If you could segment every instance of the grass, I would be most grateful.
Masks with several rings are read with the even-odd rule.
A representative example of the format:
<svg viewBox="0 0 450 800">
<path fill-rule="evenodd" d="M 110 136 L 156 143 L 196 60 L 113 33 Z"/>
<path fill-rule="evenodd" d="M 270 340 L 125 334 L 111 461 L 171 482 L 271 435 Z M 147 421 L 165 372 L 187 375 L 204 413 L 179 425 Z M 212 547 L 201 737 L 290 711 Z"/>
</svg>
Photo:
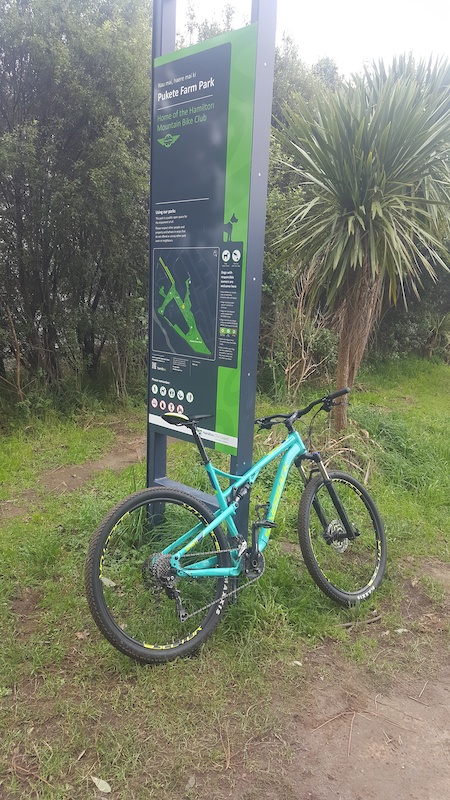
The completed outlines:
<svg viewBox="0 0 450 800">
<path fill-rule="evenodd" d="M 274 741 L 282 734 L 278 703 L 307 703 L 301 689 L 308 682 L 307 652 L 332 640 L 341 656 L 382 676 L 402 666 L 419 670 L 433 648 L 430 631 L 423 631 L 423 614 L 440 615 L 448 602 L 446 588 L 427 567 L 428 563 L 449 565 L 450 427 L 447 410 L 450 370 L 445 365 L 410 361 L 365 375 L 352 397 L 351 424 L 346 439 L 336 442 L 325 419 L 317 423 L 315 440 L 335 464 L 351 461 L 362 476 L 369 475 L 369 488 L 383 514 L 389 542 L 388 577 L 369 603 L 352 610 L 339 609 L 318 590 L 309 577 L 296 546 L 296 521 L 300 489 L 295 477 L 289 479 L 263 577 L 228 610 L 223 622 L 196 657 L 155 668 L 140 667 L 117 652 L 100 636 L 91 619 L 84 599 L 83 570 L 88 541 L 103 515 L 121 497 L 146 484 L 143 464 L 118 473 L 105 470 L 80 490 L 57 497 L 47 494 L 23 515 L 3 523 L 0 535 L 0 743 L 0 797 L 81 800 L 95 795 L 92 776 L 107 780 L 115 797 L 166 800 L 176 797 L 202 797 L 202 780 L 216 781 L 213 797 L 221 797 L 218 787 L 229 763 L 254 763 L 259 741 Z M 114 443 L 113 417 L 107 414 L 100 420 L 51 420 L 11 434 L 2 440 L 3 498 L 8 499 L 33 484 L 44 469 L 94 458 Z M 177 441 L 168 450 L 168 474 L 180 481 L 208 490 L 193 447 Z M 255 489 L 253 503 L 265 501 L 271 481 L 265 476 Z M 274 437 L 264 432 L 256 436 L 255 455 L 265 450 Z M 259 414 L 275 410 L 266 398 L 258 399 Z M 381 626 L 367 624 L 374 615 L 382 616 Z M 448 645 L 448 625 L 444 618 L 442 635 Z M 408 628 L 409 640 L 394 631 Z"/>
<path fill-rule="evenodd" d="M 94 415 L 87 418 L 65 420 L 53 414 L 49 414 L 43 419 L 35 419 L 23 428 L 17 429 L 8 436 L 2 437 L 0 453 L 0 500 L 10 499 L 15 494 L 35 485 L 44 470 L 51 470 L 68 464 L 77 465 L 96 458 L 110 448 L 114 440 L 114 431 L 105 424 L 105 417 Z"/>
</svg>

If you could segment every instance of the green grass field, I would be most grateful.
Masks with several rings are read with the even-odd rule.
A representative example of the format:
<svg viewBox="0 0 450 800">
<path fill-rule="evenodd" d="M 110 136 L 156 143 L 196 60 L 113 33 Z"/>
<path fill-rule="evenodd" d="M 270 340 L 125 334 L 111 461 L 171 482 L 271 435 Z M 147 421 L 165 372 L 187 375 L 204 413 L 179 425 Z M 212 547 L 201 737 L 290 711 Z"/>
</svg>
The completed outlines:
<svg viewBox="0 0 450 800">
<path fill-rule="evenodd" d="M 385 582 L 367 604 L 352 610 L 340 609 L 321 594 L 308 575 L 297 547 L 296 523 L 300 490 L 295 476 L 289 479 L 262 579 L 243 593 L 198 656 L 159 667 L 140 667 L 114 650 L 100 635 L 91 620 L 84 596 L 83 571 L 88 541 L 103 516 L 118 499 L 145 485 L 145 466 L 140 464 L 120 472 L 102 471 L 79 490 L 59 495 L 46 492 L 39 479 L 44 471 L 93 459 L 115 446 L 114 416 L 66 421 L 56 416 L 31 422 L 0 440 L 0 500 L 22 504 L 22 514 L 2 521 L 0 535 L 0 797 L 78 800 L 98 795 L 92 777 L 108 781 L 116 798 L 200 798 L 197 777 L 223 771 L 233 753 L 243 751 L 253 740 L 281 734 L 273 705 L 274 696 L 289 699 L 309 679 L 302 656 L 327 641 L 341 657 L 387 678 L 400 669 L 416 670 L 450 642 L 448 621 L 435 639 L 421 624 L 422 613 L 438 614 L 448 601 L 448 586 L 438 577 L 450 568 L 450 421 L 447 405 L 450 394 L 450 368 L 442 364 L 409 359 L 364 373 L 351 395 L 350 424 L 346 434 L 336 441 L 324 414 L 316 427 L 315 442 L 335 466 L 348 468 L 369 486 L 383 517 L 390 551 Z M 169 477 L 208 490 L 194 447 L 176 441 L 169 449 Z M 274 435 L 263 431 L 254 438 L 256 457 L 273 443 Z M 270 475 L 255 486 L 253 502 L 265 502 L 270 485 Z M 132 413 L 131 428 L 145 435 L 145 407 Z M 400 646 L 381 633 L 405 628 L 412 633 Z M 267 398 L 258 398 L 258 414 L 276 410 Z M 319 393 L 309 387 L 297 400 L 300 406 Z M 33 501 L 21 500 L 23 491 L 34 489 Z M 381 628 L 369 623 L 374 616 L 381 619 Z"/>
</svg>

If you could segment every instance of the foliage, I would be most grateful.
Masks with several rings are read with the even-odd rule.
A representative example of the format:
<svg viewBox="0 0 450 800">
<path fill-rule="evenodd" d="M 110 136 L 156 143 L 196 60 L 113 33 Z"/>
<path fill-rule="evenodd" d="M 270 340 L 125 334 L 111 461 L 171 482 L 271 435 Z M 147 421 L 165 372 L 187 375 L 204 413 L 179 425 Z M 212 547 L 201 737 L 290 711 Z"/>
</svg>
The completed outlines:
<svg viewBox="0 0 450 800">
<path fill-rule="evenodd" d="M 327 379 L 330 370 L 334 370 L 336 354 L 335 335 L 331 329 L 331 320 L 320 306 L 309 309 L 306 300 L 310 287 L 310 277 L 302 275 L 298 259 L 289 252 L 281 234 L 293 208 L 299 204 L 304 196 L 304 189 L 298 185 L 292 166 L 292 157 L 279 138 L 273 136 L 270 149 L 269 177 L 259 357 L 260 362 L 259 377 L 260 386 L 275 396 L 294 393 L 305 378 L 313 373 L 319 378 Z M 323 59 L 309 69 L 300 59 L 297 47 L 291 37 L 286 36 L 276 50 L 274 78 L 273 123 L 275 129 L 282 123 L 284 107 L 294 105 L 299 94 L 310 109 L 316 109 L 316 101 L 321 92 L 334 89 L 339 82 L 336 65 L 329 59 Z"/>
<path fill-rule="evenodd" d="M 335 62 L 329 58 L 322 58 L 310 68 L 300 59 L 298 48 L 291 36 L 284 33 L 281 44 L 276 49 L 274 75 L 273 106 L 272 110 L 274 119 L 276 125 L 284 121 L 284 108 L 295 106 L 299 94 L 310 109 L 316 109 L 317 97 L 323 89 L 333 90 L 337 89 L 341 82 Z"/>
<path fill-rule="evenodd" d="M 428 278 L 424 278 L 422 298 L 408 297 L 408 305 L 404 308 L 389 307 L 384 313 L 378 330 L 371 345 L 370 352 L 371 359 L 380 357 L 401 358 L 413 353 L 429 357 L 437 356 L 448 362 L 450 358 L 450 315 L 448 310 L 450 306 L 450 275 L 446 273 L 435 282 Z"/>
<path fill-rule="evenodd" d="M 142 389 L 146 366 L 148 143 L 150 78 L 150 0 L 64 0 L 58 3 L 45 0 L 0 0 L 0 317 L 0 405 L 17 401 L 20 414 L 36 406 L 65 403 L 70 394 L 77 407 L 88 383 L 110 383 L 119 398 Z M 272 141 L 267 219 L 260 349 L 260 383 L 281 393 L 294 391 L 311 370 L 325 379 L 336 364 L 336 333 L 324 304 L 325 291 L 334 292 L 325 278 L 317 294 L 308 289 L 311 305 L 305 304 L 305 253 L 293 252 L 289 240 L 281 236 L 293 207 L 319 211 L 310 181 L 299 181 L 298 150 L 280 136 Z M 344 86 L 333 61 L 324 57 L 309 70 L 301 60 L 293 40 L 286 36 L 276 52 L 273 107 L 274 129 L 286 122 L 285 108 L 305 107 L 311 120 L 317 120 L 329 102 L 345 106 L 343 98 L 357 95 L 356 84 Z M 397 289 L 390 272 L 391 295 L 408 297 L 409 313 L 386 308 L 374 352 L 389 350 L 389 334 L 399 355 L 423 343 L 422 352 L 448 357 L 446 309 L 437 306 L 440 296 L 422 276 L 427 247 L 414 251 L 412 283 L 431 299 L 417 306 L 404 274 Z M 363 82 L 368 94 L 386 96 L 394 78 L 413 85 L 413 76 L 423 86 L 435 79 L 438 70 L 399 60 L 390 71 L 367 70 Z M 437 189 L 429 178 L 446 165 L 438 158 L 414 195 L 406 188 L 399 201 L 412 209 L 415 229 L 444 216 L 441 207 L 419 205 Z M 212 23 L 199 20 L 191 6 L 184 45 L 233 28 L 234 8 L 228 4 Z M 388 222 L 392 207 L 380 217 L 374 195 L 372 206 L 349 215 L 342 230 L 364 242 L 364 228 Z M 399 133 L 400 91 L 394 97 L 395 120 L 385 119 L 389 147 Z M 366 153 L 375 125 L 373 118 L 360 133 L 361 153 Z M 369 182 L 369 158 L 360 157 L 357 180 Z M 379 150 L 373 149 L 372 160 L 383 177 Z M 439 247 L 430 238 L 428 245 L 437 252 L 428 262 L 434 270 Z M 374 115 L 381 133 L 383 118 L 381 111 Z M 329 277 L 339 280 L 339 269 L 329 271 Z M 330 230 L 330 218 L 323 217 L 324 231 Z M 356 192 L 354 204 L 367 202 Z M 50 384 L 53 395 L 45 398 Z"/>
<path fill-rule="evenodd" d="M 179 48 L 189 46 L 208 39 L 233 29 L 233 22 L 236 11 L 233 5 L 228 3 L 223 6 L 221 15 L 221 19 L 214 18 L 211 22 L 206 19 L 198 20 L 196 10 L 192 2 L 189 2 L 187 10 L 186 31 L 178 37 L 177 45 Z"/>
<path fill-rule="evenodd" d="M 148 115 L 150 40 L 148 3 L 78 0 L 50 3 L 46 0 L 5 1 L 0 4 L 1 47 L 0 52 L 0 281 L 2 307 L 11 313 L 2 328 L 16 362 L 30 378 L 53 382 L 60 379 L 63 362 L 81 374 L 87 367 L 96 372 L 106 343 L 111 341 L 119 350 L 126 345 L 123 330 L 145 332 L 142 288 L 146 279 L 146 209 L 148 158 Z M 16 373 L 16 388 L 20 390 L 20 375 Z"/>
<path fill-rule="evenodd" d="M 446 154 L 450 141 L 450 105 L 448 98 L 450 67 L 446 62 L 427 65 L 401 57 L 388 69 L 381 63 L 370 68 L 334 93 L 323 94 L 317 100 L 317 113 L 313 113 L 301 97 L 294 108 L 285 108 L 286 126 L 279 135 L 282 144 L 290 150 L 294 160 L 291 166 L 305 192 L 293 214 L 285 237 L 291 251 L 314 270 L 316 280 L 309 297 L 313 305 L 325 294 L 327 307 L 335 312 L 339 333 L 337 387 L 352 385 L 386 294 L 395 303 L 399 295 L 404 297 L 408 286 L 418 296 L 423 272 L 434 276 L 436 265 L 445 266 L 442 236 L 450 229 L 450 172 Z M 343 408 L 336 421 L 340 427 L 346 424 Z"/>
<path fill-rule="evenodd" d="M 295 278 L 285 270 L 286 287 L 278 287 L 273 299 L 272 315 L 273 327 L 263 326 L 260 342 L 260 349 L 266 356 L 260 370 L 260 387 L 270 392 L 274 398 L 287 396 L 288 398 L 295 397 L 304 381 L 313 375 L 318 379 L 329 381 L 330 377 L 336 366 L 336 338 L 332 330 L 330 317 L 317 307 L 312 312 L 308 307 L 308 296 L 314 276 L 311 271 L 299 275 Z"/>
</svg>

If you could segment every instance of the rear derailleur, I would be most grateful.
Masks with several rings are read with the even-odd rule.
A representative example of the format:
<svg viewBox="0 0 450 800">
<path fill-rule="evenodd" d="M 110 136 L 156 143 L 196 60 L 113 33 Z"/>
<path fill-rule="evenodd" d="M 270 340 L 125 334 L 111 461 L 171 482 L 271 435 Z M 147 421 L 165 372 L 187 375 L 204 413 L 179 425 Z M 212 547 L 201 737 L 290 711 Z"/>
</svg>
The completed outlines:
<svg viewBox="0 0 450 800">
<path fill-rule="evenodd" d="M 146 559 L 142 567 L 144 586 L 148 589 L 152 589 L 158 591 L 164 590 L 168 598 L 175 601 L 177 615 L 180 622 L 186 622 L 188 615 L 182 604 L 180 591 L 176 587 L 177 577 L 171 565 L 171 556 L 166 554 L 159 553 L 153 555 Z"/>
</svg>

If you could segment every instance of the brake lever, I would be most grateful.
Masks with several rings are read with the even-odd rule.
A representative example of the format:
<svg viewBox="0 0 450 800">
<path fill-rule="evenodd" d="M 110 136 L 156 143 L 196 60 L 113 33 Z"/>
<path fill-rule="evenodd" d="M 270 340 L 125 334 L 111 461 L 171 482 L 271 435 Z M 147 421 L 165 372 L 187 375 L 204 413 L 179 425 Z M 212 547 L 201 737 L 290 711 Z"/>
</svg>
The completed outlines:
<svg viewBox="0 0 450 800">
<path fill-rule="evenodd" d="M 264 430 L 271 430 L 273 423 L 269 422 L 268 422 L 260 424 L 257 430 L 257 433 Z"/>
<path fill-rule="evenodd" d="M 258 433 L 262 430 L 270 430 L 273 424 L 271 420 L 267 420 L 266 418 L 258 418 L 254 420 L 254 425 L 258 424 L 259 426 L 257 430 Z"/>
<path fill-rule="evenodd" d="M 319 410 L 320 411 L 324 410 L 327 414 L 328 413 L 330 412 L 332 408 L 342 405 L 349 405 L 348 401 L 342 400 L 338 402 L 336 400 L 332 400 L 324 399 L 323 404 Z"/>
</svg>

